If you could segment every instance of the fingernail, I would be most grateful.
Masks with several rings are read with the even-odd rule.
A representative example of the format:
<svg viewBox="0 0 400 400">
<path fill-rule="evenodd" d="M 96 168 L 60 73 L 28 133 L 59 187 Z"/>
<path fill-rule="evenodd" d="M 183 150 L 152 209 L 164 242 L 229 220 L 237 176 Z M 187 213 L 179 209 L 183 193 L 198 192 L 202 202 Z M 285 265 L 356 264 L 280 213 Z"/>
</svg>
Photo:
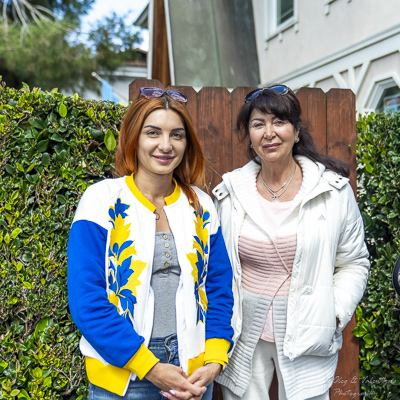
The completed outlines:
<svg viewBox="0 0 400 400">
<path fill-rule="evenodd" d="M 159 392 L 163 397 L 167 397 L 166 394 L 161 391 Z"/>
<path fill-rule="evenodd" d="M 174 396 L 175 396 L 175 391 L 171 389 L 170 391 L 169 389 L 169 393 Z"/>
</svg>

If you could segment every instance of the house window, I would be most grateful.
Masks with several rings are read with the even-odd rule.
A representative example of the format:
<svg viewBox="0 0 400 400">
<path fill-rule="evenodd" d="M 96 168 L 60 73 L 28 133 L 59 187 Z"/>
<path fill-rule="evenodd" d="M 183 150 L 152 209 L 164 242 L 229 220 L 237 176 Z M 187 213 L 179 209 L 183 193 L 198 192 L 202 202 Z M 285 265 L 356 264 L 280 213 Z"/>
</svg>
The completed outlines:
<svg viewBox="0 0 400 400">
<path fill-rule="evenodd" d="M 372 84 L 363 107 L 363 111 L 371 111 L 376 113 L 389 112 L 400 112 L 400 79 L 395 71 L 393 71 L 386 76 L 377 77 Z"/>
<path fill-rule="evenodd" d="M 282 24 L 294 16 L 294 0 L 276 0 L 277 2 L 277 26 L 281 25 Z"/>
<path fill-rule="evenodd" d="M 297 4 L 298 0 L 265 0 L 265 20 L 267 21 L 266 28 L 266 43 L 270 39 L 278 35 L 285 30 L 293 26 L 297 26 Z"/>
<path fill-rule="evenodd" d="M 399 87 L 395 86 L 395 87 L 386 88 L 383 92 L 379 101 L 376 108 L 376 113 L 385 112 L 389 113 L 392 112 L 400 112 L 400 91 Z"/>
</svg>

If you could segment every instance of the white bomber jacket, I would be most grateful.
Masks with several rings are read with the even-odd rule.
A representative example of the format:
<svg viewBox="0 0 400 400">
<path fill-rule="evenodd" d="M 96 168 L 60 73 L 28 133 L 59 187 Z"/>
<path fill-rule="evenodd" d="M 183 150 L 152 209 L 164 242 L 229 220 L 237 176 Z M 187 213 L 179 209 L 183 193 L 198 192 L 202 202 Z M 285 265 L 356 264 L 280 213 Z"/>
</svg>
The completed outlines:
<svg viewBox="0 0 400 400">
<path fill-rule="evenodd" d="M 366 288 L 369 268 L 368 253 L 364 240 L 363 222 L 349 180 L 302 156 L 295 156 L 296 160 L 303 170 L 303 182 L 310 190 L 300 203 L 297 234 L 297 248 L 294 261 L 288 301 L 287 326 L 284 343 L 284 355 L 293 360 L 302 355 L 328 356 L 337 352 L 342 346 L 342 331 L 350 320 Z M 233 269 L 233 291 L 235 301 L 232 322 L 235 331 L 234 342 L 236 343 L 240 335 L 242 326 L 242 309 L 241 266 L 238 253 L 238 237 L 246 212 L 257 223 L 262 223 L 261 215 L 256 212 L 259 208 L 255 182 L 261 166 L 252 160 L 243 167 L 223 175 L 223 181 L 213 191 L 224 238 Z M 338 326 L 335 318 L 339 319 Z"/>
</svg>

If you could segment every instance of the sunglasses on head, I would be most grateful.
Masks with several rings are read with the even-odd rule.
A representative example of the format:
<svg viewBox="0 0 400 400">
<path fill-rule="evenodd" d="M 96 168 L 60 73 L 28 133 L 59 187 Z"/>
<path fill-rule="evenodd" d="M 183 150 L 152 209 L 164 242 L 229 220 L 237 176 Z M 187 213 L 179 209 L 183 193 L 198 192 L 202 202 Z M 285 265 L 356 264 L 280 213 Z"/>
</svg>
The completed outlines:
<svg viewBox="0 0 400 400">
<path fill-rule="evenodd" d="M 268 86 L 270 87 L 256 89 L 248 93 L 245 97 L 245 102 L 249 102 L 256 97 L 268 90 L 274 91 L 275 92 L 281 95 L 285 95 L 289 92 L 290 88 L 285 85 L 274 85 L 272 86 Z"/>
<path fill-rule="evenodd" d="M 157 98 L 161 97 L 165 94 L 166 94 L 173 99 L 179 102 L 186 103 L 187 101 L 187 96 L 184 94 L 178 91 L 174 90 L 164 90 L 159 88 L 153 87 L 144 87 L 140 88 L 140 95 L 150 99 L 153 98 Z"/>
</svg>

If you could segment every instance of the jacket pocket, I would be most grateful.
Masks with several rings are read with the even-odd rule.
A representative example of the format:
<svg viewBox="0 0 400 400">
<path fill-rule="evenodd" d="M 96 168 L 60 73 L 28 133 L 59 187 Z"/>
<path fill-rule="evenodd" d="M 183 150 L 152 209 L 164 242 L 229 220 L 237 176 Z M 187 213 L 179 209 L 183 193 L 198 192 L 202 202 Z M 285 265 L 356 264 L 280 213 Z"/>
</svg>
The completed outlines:
<svg viewBox="0 0 400 400">
<path fill-rule="evenodd" d="M 336 319 L 333 286 L 321 286 L 313 287 L 310 285 L 304 285 L 301 290 L 297 323 L 295 341 L 293 348 L 295 357 L 302 355 L 329 356 L 335 353 L 341 348 L 342 341 L 341 334 L 336 333 Z M 288 325 L 290 322 L 290 314 L 288 317 Z"/>
</svg>

